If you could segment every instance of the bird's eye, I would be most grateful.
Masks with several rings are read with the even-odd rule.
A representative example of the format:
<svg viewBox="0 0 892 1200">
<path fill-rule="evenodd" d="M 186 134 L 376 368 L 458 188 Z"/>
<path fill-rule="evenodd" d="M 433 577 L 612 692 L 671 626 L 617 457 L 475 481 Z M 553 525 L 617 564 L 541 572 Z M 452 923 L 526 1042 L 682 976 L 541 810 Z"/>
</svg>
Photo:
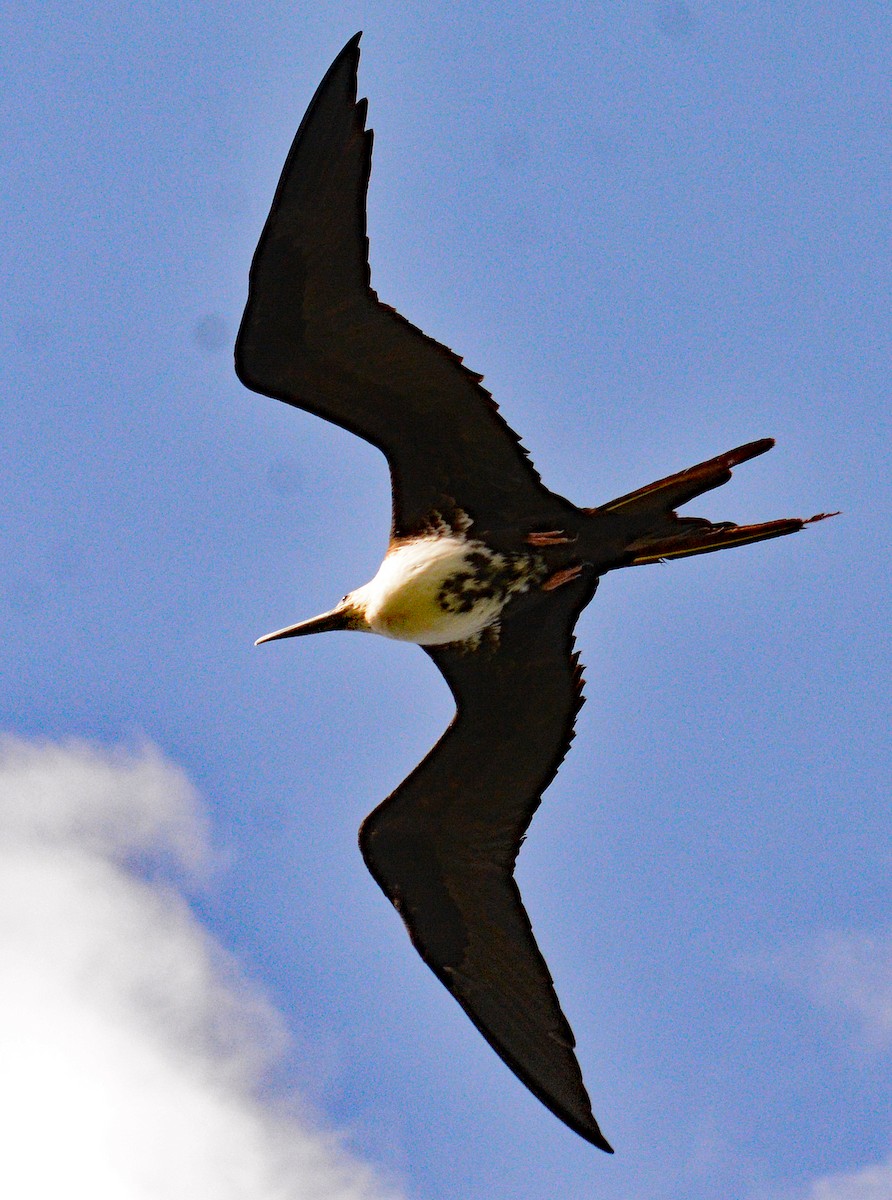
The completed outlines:
<svg viewBox="0 0 892 1200">
<path fill-rule="evenodd" d="M 342 603 L 346 602 L 349 597 L 349 594 L 345 594 L 344 597 L 343 595 L 340 602 Z"/>
</svg>

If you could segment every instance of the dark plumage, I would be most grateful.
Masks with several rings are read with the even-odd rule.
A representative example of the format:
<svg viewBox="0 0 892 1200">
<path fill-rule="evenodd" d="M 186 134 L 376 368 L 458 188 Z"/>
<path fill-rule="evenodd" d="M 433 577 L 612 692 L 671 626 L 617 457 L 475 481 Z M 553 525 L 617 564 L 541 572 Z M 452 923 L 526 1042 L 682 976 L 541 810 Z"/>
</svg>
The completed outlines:
<svg viewBox="0 0 892 1200">
<path fill-rule="evenodd" d="M 479 601 L 496 598 L 504 609 L 479 635 L 443 645 L 418 635 L 452 689 L 457 716 L 431 753 L 361 826 L 360 843 L 366 864 L 405 921 L 416 949 L 511 1069 L 567 1125 L 596 1146 L 611 1150 L 595 1121 L 574 1052 L 574 1036 L 562 1012 L 512 875 L 515 859 L 529 822 L 569 746 L 583 696 L 572 630 L 604 571 L 758 541 L 802 529 L 801 518 L 744 527 L 676 515 L 675 508 L 729 480 L 732 467 L 771 448 L 769 438 L 751 443 L 597 508 L 579 508 L 544 487 L 524 450 L 476 376 L 455 355 L 380 302 L 370 286 L 365 208 L 373 134 L 365 129 L 366 101 L 357 99 L 358 35 L 341 52 L 314 96 L 287 159 L 251 269 L 250 293 L 236 347 L 236 370 L 245 385 L 339 424 L 382 450 L 390 465 L 393 495 L 391 553 L 441 533 L 473 539 L 462 567 L 440 582 L 436 601 L 443 618 L 474 611 Z M 359 600 L 272 637 L 336 628 L 371 628 Z"/>
</svg>

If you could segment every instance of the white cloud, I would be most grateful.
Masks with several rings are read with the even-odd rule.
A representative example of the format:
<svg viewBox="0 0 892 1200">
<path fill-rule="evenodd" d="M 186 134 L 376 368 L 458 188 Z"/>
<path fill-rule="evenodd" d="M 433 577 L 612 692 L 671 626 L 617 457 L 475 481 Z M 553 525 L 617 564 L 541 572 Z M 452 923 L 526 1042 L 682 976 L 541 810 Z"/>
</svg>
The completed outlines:
<svg viewBox="0 0 892 1200">
<path fill-rule="evenodd" d="M 880 936 L 858 931 L 826 931 L 804 945 L 786 947 L 766 954 L 754 955 L 740 961 L 739 965 L 744 971 L 773 976 L 808 997 L 812 1004 L 844 1015 L 855 1023 L 865 1050 L 882 1051 L 892 1047 L 892 934 Z"/>
<path fill-rule="evenodd" d="M 815 1182 L 808 1194 L 808 1200 L 892 1200 L 892 1160 L 884 1163 L 864 1168 L 848 1174 L 840 1174 L 829 1176 Z"/>
<path fill-rule="evenodd" d="M 264 1074 L 286 1042 L 277 1013 L 242 980 L 235 965 L 200 925 L 172 878 L 201 871 L 209 859 L 198 798 L 184 775 L 149 746 L 131 753 L 98 751 L 80 743 L 31 743 L 9 738 L 0 741 L 0 1120 L 4 1148 L 0 1160 L 0 1193 L 23 1200 L 89 1195 L 92 1200 L 382 1200 L 397 1194 L 290 1105 L 261 1098 Z M 131 864 L 168 862 L 167 880 L 141 878 Z"/>
<path fill-rule="evenodd" d="M 740 964 L 743 969 L 773 976 L 807 996 L 813 1004 L 843 1015 L 855 1022 L 862 1051 L 883 1052 L 892 1047 L 892 934 L 880 936 L 859 931 L 826 931 L 804 946 L 788 947 L 766 955 L 754 956 Z M 806 1200 L 892 1200 L 892 1161 L 892 1156 L 884 1161 L 850 1171 L 825 1176 L 812 1182 L 805 1194 Z"/>
<path fill-rule="evenodd" d="M 818 1001 L 830 1007 L 840 1008 L 856 1019 L 866 1040 L 878 1047 L 892 1046 L 892 936 L 881 938 L 864 933 L 826 933 L 804 964 L 811 991 Z M 885 1194 L 892 1197 L 892 1189 Z"/>
<path fill-rule="evenodd" d="M 742 972 L 773 977 L 806 996 L 813 1005 L 842 1014 L 855 1023 L 864 1050 L 881 1052 L 892 1048 L 892 931 L 879 935 L 858 931 L 834 931 L 826 930 L 803 944 L 742 956 L 736 965 Z"/>
</svg>

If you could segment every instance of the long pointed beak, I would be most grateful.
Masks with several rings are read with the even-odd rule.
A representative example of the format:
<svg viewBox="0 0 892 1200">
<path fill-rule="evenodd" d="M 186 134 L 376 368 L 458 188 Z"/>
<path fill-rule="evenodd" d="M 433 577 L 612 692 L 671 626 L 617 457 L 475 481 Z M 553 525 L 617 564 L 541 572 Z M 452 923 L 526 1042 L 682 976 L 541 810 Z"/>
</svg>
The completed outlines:
<svg viewBox="0 0 892 1200">
<path fill-rule="evenodd" d="M 348 610 L 338 607 L 332 611 L 302 622 L 270 633 L 258 639 L 254 645 L 258 645 L 274 640 L 344 629 L 352 628 L 354 615 Z"/>
</svg>

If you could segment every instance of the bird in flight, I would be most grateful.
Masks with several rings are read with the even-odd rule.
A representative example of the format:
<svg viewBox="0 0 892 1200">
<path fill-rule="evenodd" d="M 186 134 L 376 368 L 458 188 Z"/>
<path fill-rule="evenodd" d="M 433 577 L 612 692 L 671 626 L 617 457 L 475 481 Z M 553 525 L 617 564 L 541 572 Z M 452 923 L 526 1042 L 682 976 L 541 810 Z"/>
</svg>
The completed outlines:
<svg viewBox="0 0 892 1200">
<path fill-rule="evenodd" d="M 377 575 L 323 615 L 267 634 L 259 642 L 342 629 L 361 630 L 420 644 L 443 674 L 455 698 L 456 716 L 436 746 L 400 786 L 367 817 L 360 830 L 360 848 L 370 872 L 401 915 L 418 952 L 502 1059 L 539 1100 L 587 1142 L 612 1153 L 596 1122 L 574 1050 L 575 1043 L 513 877 L 516 856 L 535 810 L 569 748 L 583 694 L 573 626 L 607 571 L 725 549 L 797 532 L 809 521 L 793 518 L 746 526 L 677 515 L 676 508 L 729 480 L 733 467 L 771 449 L 772 439 L 757 440 L 595 508 L 581 508 L 547 489 L 489 394 L 459 357 L 380 301 L 370 285 L 365 213 L 373 134 L 365 128 L 367 101 L 357 99 L 359 33 L 340 52 L 309 105 L 287 158 L 251 267 L 248 300 L 235 348 L 236 371 L 247 387 L 332 421 L 381 449 L 390 467 L 393 503 L 389 547 Z"/>
</svg>

